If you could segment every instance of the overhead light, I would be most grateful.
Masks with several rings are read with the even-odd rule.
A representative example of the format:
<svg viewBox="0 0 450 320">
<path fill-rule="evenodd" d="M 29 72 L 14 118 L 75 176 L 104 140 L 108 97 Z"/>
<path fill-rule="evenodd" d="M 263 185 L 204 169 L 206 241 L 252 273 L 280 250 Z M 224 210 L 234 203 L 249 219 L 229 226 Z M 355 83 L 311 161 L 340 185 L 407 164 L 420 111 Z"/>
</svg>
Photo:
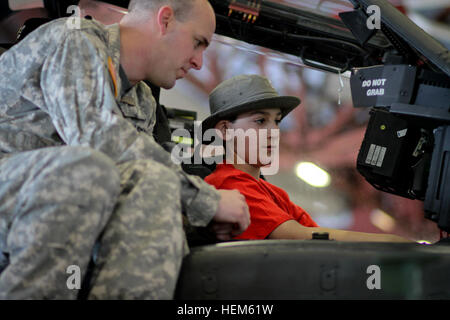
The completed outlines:
<svg viewBox="0 0 450 320">
<path fill-rule="evenodd" d="M 320 188 L 326 187 L 330 185 L 331 179 L 329 173 L 324 170 L 315 164 L 310 162 L 302 162 L 297 165 L 296 169 L 296 173 L 298 177 L 310 185 L 315 187 Z"/>
</svg>

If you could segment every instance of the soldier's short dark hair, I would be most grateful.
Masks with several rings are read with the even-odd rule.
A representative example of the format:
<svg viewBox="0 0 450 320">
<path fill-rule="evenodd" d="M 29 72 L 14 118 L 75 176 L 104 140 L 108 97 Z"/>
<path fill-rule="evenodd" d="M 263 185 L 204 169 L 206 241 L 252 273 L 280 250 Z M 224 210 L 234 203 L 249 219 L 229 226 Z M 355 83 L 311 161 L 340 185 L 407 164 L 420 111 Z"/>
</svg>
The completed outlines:
<svg viewBox="0 0 450 320">
<path fill-rule="evenodd" d="M 173 8 L 174 12 L 175 18 L 180 21 L 186 20 L 190 13 L 192 9 L 194 4 L 197 0 L 131 0 L 129 4 L 128 11 L 131 12 L 136 12 L 148 10 L 157 10 L 163 6 L 169 5 Z"/>
</svg>

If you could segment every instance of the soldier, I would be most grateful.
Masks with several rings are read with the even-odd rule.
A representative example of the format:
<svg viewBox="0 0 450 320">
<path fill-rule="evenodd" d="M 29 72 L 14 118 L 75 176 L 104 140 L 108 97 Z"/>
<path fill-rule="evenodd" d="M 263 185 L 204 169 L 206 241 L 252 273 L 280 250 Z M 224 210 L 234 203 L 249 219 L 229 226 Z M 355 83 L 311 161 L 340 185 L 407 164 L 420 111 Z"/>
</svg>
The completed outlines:
<svg viewBox="0 0 450 320">
<path fill-rule="evenodd" d="M 279 124 L 283 118 L 300 104 L 300 100 L 296 97 L 290 96 L 280 96 L 267 78 L 257 75 L 240 75 L 227 80 L 218 85 L 210 94 L 210 103 L 211 115 L 202 122 L 202 130 L 214 129 L 219 131 L 225 140 L 226 149 L 226 163 L 218 165 L 213 173 L 205 178 L 207 182 L 219 188 L 228 189 L 237 189 L 245 196 L 250 212 L 252 222 L 246 231 L 235 238 L 241 240 L 286 239 L 295 239 L 306 240 L 311 239 L 314 232 L 325 233 L 329 234 L 330 239 L 341 241 L 399 242 L 412 242 L 407 239 L 396 235 L 367 233 L 320 227 L 305 210 L 291 201 L 287 193 L 282 189 L 260 178 L 262 168 L 271 166 L 273 161 L 278 158 L 274 155 L 278 152 L 279 140 Z M 255 132 L 253 140 L 247 133 Z M 243 141 L 240 147 L 238 141 Z"/>
<path fill-rule="evenodd" d="M 229 239 L 244 231 L 249 224 L 249 213 L 244 197 L 237 191 L 216 190 L 198 178 L 185 173 L 171 161 L 170 155 L 155 142 L 152 135 L 155 119 L 155 102 L 148 87 L 141 80 L 147 80 L 168 90 L 192 68 L 199 70 L 202 66 L 202 56 L 215 31 L 215 15 L 207 0 L 131 0 L 128 13 L 118 24 L 107 27 L 95 21 L 80 19 L 78 24 L 71 19 L 59 19 L 41 27 L 0 57 L 0 212 L 0 299 L 74 299 L 79 291 L 69 289 L 67 269 L 76 265 L 84 276 L 96 242 L 95 265 L 89 299 L 172 299 L 182 258 L 188 252 L 182 226 L 182 211 L 193 226 L 213 225 L 219 239 Z"/>
</svg>

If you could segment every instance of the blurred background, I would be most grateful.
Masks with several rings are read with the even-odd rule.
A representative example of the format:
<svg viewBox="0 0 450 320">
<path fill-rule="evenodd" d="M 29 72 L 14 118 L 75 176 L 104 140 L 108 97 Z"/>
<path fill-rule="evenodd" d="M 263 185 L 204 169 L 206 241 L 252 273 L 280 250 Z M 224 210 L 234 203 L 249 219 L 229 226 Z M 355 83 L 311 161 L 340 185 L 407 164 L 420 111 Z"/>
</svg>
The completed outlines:
<svg viewBox="0 0 450 320">
<path fill-rule="evenodd" d="M 349 74 L 335 75 L 304 66 L 299 58 L 279 53 L 215 34 L 213 41 L 204 58 L 203 70 L 191 72 L 186 79 L 178 81 L 174 89 L 161 92 L 160 103 L 168 108 L 186 109 L 197 112 L 197 120 L 202 120 L 209 114 L 208 93 L 222 81 L 239 74 L 259 74 L 268 77 L 280 94 L 297 96 L 302 100 L 301 106 L 284 119 L 281 125 L 280 169 L 277 175 L 266 177 L 268 181 L 286 190 L 293 201 L 308 211 L 320 226 L 366 232 L 393 233 L 415 240 L 438 241 L 439 231 L 435 223 L 424 218 L 422 202 L 408 199 L 377 191 L 356 171 L 356 160 L 364 135 L 369 116 L 369 110 L 353 108 L 349 84 Z M 450 49 L 450 0 L 391 0 L 391 2 L 423 29 Z M 352 10 L 352 5 L 344 0 L 285 0 L 280 2 L 335 18 L 339 12 Z M 43 17 L 48 13 L 43 9 L 31 9 L 12 14 L 0 22 L 0 43 L 13 42 L 19 29 L 28 18 Z M 106 24 L 116 23 L 127 10 L 98 1 L 80 0 L 81 16 L 89 15 Z"/>
</svg>

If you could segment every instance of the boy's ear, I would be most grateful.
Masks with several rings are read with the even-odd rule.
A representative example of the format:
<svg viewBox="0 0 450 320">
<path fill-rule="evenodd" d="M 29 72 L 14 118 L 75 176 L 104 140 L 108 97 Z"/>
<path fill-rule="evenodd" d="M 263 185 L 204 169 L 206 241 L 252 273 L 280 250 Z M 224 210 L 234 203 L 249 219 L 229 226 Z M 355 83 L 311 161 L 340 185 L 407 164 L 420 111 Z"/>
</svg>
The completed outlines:
<svg viewBox="0 0 450 320">
<path fill-rule="evenodd" d="M 163 35 L 167 34 L 170 25 L 174 19 L 174 12 L 171 6 L 164 6 L 159 9 L 157 16 L 157 20 L 160 32 Z"/>
<path fill-rule="evenodd" d="M 229 121 L 227 120 L 221 120 L 216 124 L 215 129 L 217 129 L 219 131 L 221 139 L 224 140 L 225 140 L 226 136 L 226 130 L 229 129 Z"/>
</svg>

